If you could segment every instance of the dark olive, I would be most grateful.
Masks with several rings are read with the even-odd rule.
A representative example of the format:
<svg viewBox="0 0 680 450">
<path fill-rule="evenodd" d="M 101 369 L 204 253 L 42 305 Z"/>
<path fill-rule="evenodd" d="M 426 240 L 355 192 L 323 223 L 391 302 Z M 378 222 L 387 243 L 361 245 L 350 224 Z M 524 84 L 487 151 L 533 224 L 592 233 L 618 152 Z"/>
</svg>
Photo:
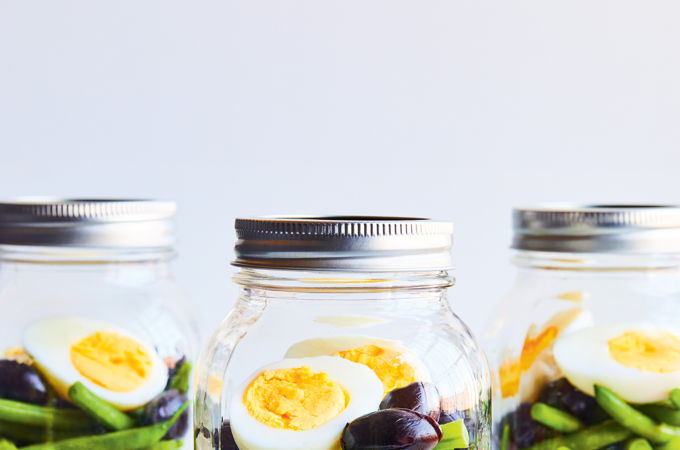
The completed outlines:
<svg viewBox="0 0 680 450">
<path fill-rule="evenodd" d="M 187 400 L 186 396 L 175 389 L 171 389 L 160 394 L 145 406 L 142 421 L 146 425 L 151 425 L 169 420 L 173 415 Z M 177 421 L 168 432 L 163 439 L 178 439 L 184 436 L 188 427 L 188 410 L 185 410 Z"/>
<path fill-rule="evenodd" d="M 440 396 L 437 389 L 433 384 L 426 382 L 414 382 L 402 388 L 396 389 L 387 394 L 380 404 L 380 409 L 397 408 L 407 409 L 430 416 L 436 421 L 439 419 L 441 407 L 440 406 Z"/>
<path fill-rule="evenodd" d="M 605 420 L 609 417 L 599 406 L 593 397 L 588 395 L 569 383 L 566 378 L 561 378 L 546 384 L 542 389 L 539 395 L 539 401 L 572 414 L 588 425 L 594 424 Z"/>
<path fill-rule="evenodd" d="M 222 423 L 220 436 L 221 446 L 220 448 L 223 450 L 239 450 L 234 438 L 233 434 L 231 430 L 230 422 L 226 421 Z"/>
<path fill-rule="evenodd" d="M 509 424 L 511 433 L 512 440 L 517 448 L 527 448 L 541 441 L 548 439 L 554 435 L 553 431 L 540 423 L 533 420 L 530 413 L 532 404 L 528 402 L 522 402 L 515 411 L 508 413 L 502 421 Z"/>
<path fill-rule="evenodd" d="M 448 411 L 442 411 L 438 420 L 438 424 L 442 425 L 462 419 L 464 419 L 464 415 L 461 411 L 453 410 Z"/>
<path fill-rule="evenodd" d="M 377 449 L 384 450 L 429 450 L 435 447 L 442 437 L 441 427 L 430 417 L 407 409 L 392 408 L 378 411 L 362 416 L 347 424 L 342 435 L 342 449 L 347 450 Z"/>
<path fill-rule="evenodd" d="M 40 405 L 44 405 L 48 401 L 49 393 L 45 384 L 35 368 L 27 364 L 21 363 L 17 361 L 4 359 L 6 360 L 0 360 L 0 398 L 13 400 Z"/>
</svg>

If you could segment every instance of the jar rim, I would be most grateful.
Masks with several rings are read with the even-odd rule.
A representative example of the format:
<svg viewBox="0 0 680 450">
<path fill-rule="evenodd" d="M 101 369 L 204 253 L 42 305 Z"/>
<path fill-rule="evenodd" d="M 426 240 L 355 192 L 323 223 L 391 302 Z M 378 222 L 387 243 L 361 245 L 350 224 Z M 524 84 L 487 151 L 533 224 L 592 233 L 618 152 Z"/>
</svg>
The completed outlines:
<svg viewBox="0 0 680 450">
<path fill-rule="evenodd" d="M 235 283 L 245 288 L 252 288 L 277 291 L 317 293 L 330 292 L 338 293 L 343 292 L 381 292 L 401 290 L 443 289 L 455 286 L 455 279 L 449 270 L 427 270 L 380 272 L 367 272 L 363 271 L 347 272 L 309 271 L 278 269 L 241 267 L 233 277 Z"/>
<path fill-rule="evenodd" d="M 233 264 L 239 267 L 262 268 L 290 270 L 349 271 L 400 271 L 450 269 L 453 265 L 451 255 L 453 223 L 416 217 L 334 215 L 330 216 L 271 216 L 236 219 L 235 224 L 238 239 L 235 246 L 236 258 Z"/>
<path fill-rule="evenodd" d="M 532 207 L 518 207 L 513 210 L 514 235 L 512 249 L 541 252 L 630 254 L 635 255 L 680 253 L 680 206 L 656 204 L 605 204 L 599 205 L 554 204 Z"/>
<path fill-rule="evenodd" d="M 175 244 L 174 223 L 176 204 L 171 201 L 140 199 L 68 199 L 44 197 L 26 197 L 0 202 L 0 245 L 102 249 L 171 249 Z"/>
</svg>

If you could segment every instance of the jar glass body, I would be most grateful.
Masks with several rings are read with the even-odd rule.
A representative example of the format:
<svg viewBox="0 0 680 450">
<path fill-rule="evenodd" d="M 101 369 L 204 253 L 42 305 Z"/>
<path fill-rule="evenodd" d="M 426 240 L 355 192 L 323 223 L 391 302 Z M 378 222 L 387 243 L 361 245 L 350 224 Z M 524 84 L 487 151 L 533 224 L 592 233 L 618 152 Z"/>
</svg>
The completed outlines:
<svg viewBox="0 0 680 450">
<path fill-rule="evenodd" d="M 355 336 L 399 343 L 402 348 L 408 348 L 426 369 L 430 380 L 436 387 L 451 419 L 464 418 L 475 448 L 488 448 L 490 436 L 490 378 L 486 361 L 466 326 L 453 313 L 446 299 L 446 288 L 453 283 L 446 272 L 410 273 L 353 273 L 277 271 L 242 269 L 235 279 L 243 288 L 235 307 L 216 332 L 202 355 L 198 376 L 195 423 L 197 449 L 237 449 L 232 433 L 241 435 L 248 444 L 241 443 L 242 450 L 256 447 L 257 437 L 248 435 L 248 430 L 232 430 L 230 422 L 235 403 L 242 402 L 247 381 L 269 364 L 283 359 L 294 343 L 317 338 L 329 338 L 341 346 L 327 351 L 341 350 L 344 338 Z M 340 448 L 340 430 L 336 430 L 338 439 L 333 448 Z M 278 430 L 271 428 L 274 437 Z"/>
<path fill-rule="evenodd" d="M 82 421 L 93 426 L 61 425 L 59 415 L 81 415 L 69 396 L 68 387 L 78 381 L 95 390 L 99 396 L 132 419 L 128 426 L 136 428 L 163 420 L 157 409 L 162 402 L 172 409 L 191 393 L 167 392 L 171 381 L 185 362 L 191 362 L 197 346 L 196 333 L 187 298 L 173 279 L 168 264 L 171 253 L 112 250 L 99 251 L 45 247 L 2 246 L 0 260 L 0 391 L 2 399 L 48 408 L 57 417 L 56 421 L 24 422 L 22 418 L 0 421 L 0 436 L 20 445 L 53 441 L 74 437 L 96 437 L 112 430 L 84 413 Z M 109 332 L 142 345 L 150 360 L 141 381 L 133 387 L 107 386 L 97 375 L 97 367 L 84 372 L 84 365 L 75 366 L 73 349 L 75 343 L 99 332 Z M 164 439 L 185 439 L 185 448 L 192 448 L 187 435 L 191 416 L 187 411 Z M 109 353 L 112 372 L 119 361 L 113 353 L 126 350 L 118 346 L 122 341 L 116 341 L 97 349 Z M 150 384 L 162 387 L 154 392 Z M 126 394 L 125 400 L 116 394 Z M 180 372 L 190 370 L 190 365 Z"/>
<path fill-rule="evenodd" d="M 608 342 L 627 331 L 645 329 L 676 330 L 680 317 L 680 260 L 677 256 L 549 253 L 545 252 L 518 252 L 514 261 L 519 266 L 515 284 L 500 306 L 489 330 L 489 356 L 494 376 L 493 398 L 495 448 L 501 448 L 504 434 L 510 439 L 507 447 L 520 450 L 557 433 L 531 419 L 531 407 L 537 402 L 546 403 L 571 414 L 588 426 L 608 419 L 594 400 L 594 384 L 601 384 L 623 396 L 634 396 L 639 389 L 620 381 L 634 373 L 628 368 L 613 359 Z"/>
</svg>

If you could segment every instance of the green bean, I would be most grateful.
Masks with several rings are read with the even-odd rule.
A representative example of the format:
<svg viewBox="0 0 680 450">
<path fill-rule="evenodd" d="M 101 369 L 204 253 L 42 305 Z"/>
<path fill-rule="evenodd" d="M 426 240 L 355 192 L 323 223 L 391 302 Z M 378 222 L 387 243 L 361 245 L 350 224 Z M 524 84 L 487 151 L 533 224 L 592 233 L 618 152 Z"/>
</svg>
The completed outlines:
<svg viewBox="0 0 680 450">
<path fill-rule="evenodd" d="M 99 450 L 140 449 L 150 446 L 160 441 L 179 418 L 184 411 L 188 406 L 188 402 L 185 402 L 179 410 L 168 421 L 149 426 L 113 432 L 101 435 L 80 437 L 51 443 L 41 444 L 34 445 L 22 448 L 22 450 L 78 450 L 95 449 Z"/>
<path fill-rule="evenodd" d="M 625 442 L 624 446 L 625 450 L 653 450 L 652 446 L 648 440 L 644 438 L 631 438 Z"/>
<path fill-rule="evenodd" d="M 30 425 L 42 426 L 60 430 L 76 430 L 91 429 L 96 426 L 96 423 L 80 411 L 39 406 L 24 403 L 5 399 L 0 399 L 0 420 L 16 423 Z"/>
<path fill-rule="evenodd" d="M 442 436 L 438 444 L 434 448 L 434 450 L 440 450 L 454 448 L 468 448 L 470 443 L 469 438 L 469 434 L 463 419 L 458 420 L 441 425 Z"/>
<path fill-rule="evenodd" d="M 666 423 L 672 425 L 680 426 L 680 410 L 676 409 L 673 407 L 663 406 L 655 404 L 646 404 L 637 406 L 638 410 L 656 420 L 656 421 Z"/>
<path fill-rule="evenodd" d="M 653 405 L 658 406 L 662 406 L 670 408 L 676 408 L 676 407 L 673 402 L 669 399 L 661 400 L 656 402 L 643 404 L 639 405 L 640 406 Z"/>
<path fill-rule="evenodd" d="M 629 405 L 612 391 L 603 386 L 595 385 L 595 397 L 597 402 L 614 420 L 635 433 L 650 440 L 655 443 L 664 443 L 677 436 L 680 436 L 680 428 L 665 424 L 657 424 L 654 420 Z"/>
<path fill-rule="evenodd" d="M 3 421 L 0 421 L 0 435 L 11 439 L 16 442 L 26 444 L 58 440 L 77 437 L 86 434 L 92 434 L 94 430 L 56 430 L 46 426 L 34 426 Z"/>
<path fill-rule="evenodd" d="M 659 445 L 654 448 L 657 450 L 680 450 L 680 438 L 676 438 L 672 439 L 666 443 Z"/>
<path fill-rule="evenodd" d="M 140 450 L 168 450 L 180 448 L 184 445 L 182 440 L 167 440 L 165 441 L 161 441 L 157 443 L 150 446 L 145 447 Z"/>
<path fill-rule="evenodd" d="M 680 408 L 680 389 L 678 388 L 672 390 L 670 394 L 669 399 L 675 408 Z"/>
<path fill-rule="evenodd" d="M 0 438 L 0 450 L 17 450 L 17 447 L 10 441 L 9 440 Z"/>
<path fill-rule="evenodd" d="M 510 428 L 509 424 L 505 424 L 503 427 L 500 442 L 500 449 L 498 450 L 508 450 L 509 448 L 510 434 Z"/>
<path fill-rule="evenodd" d="M 664 423 L 660 423 L 658 426 L 659 432 L 666 438 L 666 441 L 672 439 L 676 438 L 680 438 L 680 427 L 675 426 Z"/>
<path fill-rule="evenodd" d="M 553 450 L 563 446 L 572 449 L 598 449 L 624 440 L 628 438 L 632 435 L 631 431 L 613 421 L 608 421 L 603 423 L 586 428 L 574 433 L 545 440 L 537 443 L 530 447 L 529 450 Z"/>
<path fill-rule="evenodd" d="M 536 402 L 531 408 L 530 412 L 532 419 L 550 428 L 560 432 L 569 433 L 577 431 L 583 428 L 583 424 L 579 419 L 568 413 L 540 402 Z"/>
<path fill-rule="evenodd" d="M 169 388 L 178 390 L 182 393 L 188 392 L 189 388 L 190 381 L 190 377 L 192 366 L 190 362 L 186 360 L 180 367 L 172 378 L 170 382 Z"/>
<path fill-rule="evenodd" d="M 72 402 L 87 414 L 109 430 L 121 430 L 130 428 L 135 426 L 135 421 L 112 405 L 92 392 L 84 385 L 80 382 L 76 382 L 69 388 L 68 395 Z"/>
</svg>

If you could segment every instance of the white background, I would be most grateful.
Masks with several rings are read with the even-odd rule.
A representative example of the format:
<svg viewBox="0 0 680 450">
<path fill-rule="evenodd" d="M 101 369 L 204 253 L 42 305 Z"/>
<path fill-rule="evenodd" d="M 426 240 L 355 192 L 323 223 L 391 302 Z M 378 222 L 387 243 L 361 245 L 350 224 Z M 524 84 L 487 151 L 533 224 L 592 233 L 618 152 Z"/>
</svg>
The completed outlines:
<svg viewBox="0 0 680 450">
<path fill-rule="evenodd" d="M 513 276 L 508 260 L 511 206 L 553 201 L 598 202 L 680 202 L 680 25 L 680 1 L 421 0 L 158 0 L 76 1 L 0 0 L 0 195 L 123 196 L 174 198 L 180 203 L 178 278 L 194 298 L 204 336 L 227 311 L 236 295 L 229 278 L 234 216 L 278 213 L 423 215 L 456 221 L 457 286 L 451 294 L 454 307 L 478 332 Z"/>
</svg>

